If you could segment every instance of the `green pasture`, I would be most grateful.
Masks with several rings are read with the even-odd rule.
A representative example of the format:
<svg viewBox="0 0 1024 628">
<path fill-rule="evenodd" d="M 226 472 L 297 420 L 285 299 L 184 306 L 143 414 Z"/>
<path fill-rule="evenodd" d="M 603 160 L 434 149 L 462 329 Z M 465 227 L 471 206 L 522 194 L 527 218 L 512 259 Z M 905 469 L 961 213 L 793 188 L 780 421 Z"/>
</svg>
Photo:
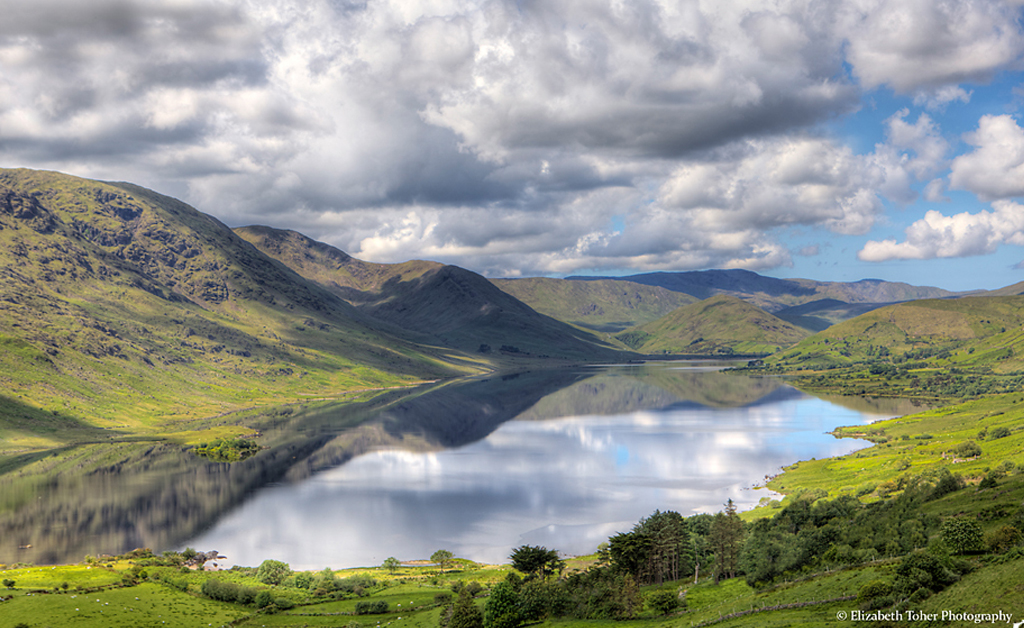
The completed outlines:
<svg viewBox="0 0 1024 628">
<path fill-rule="evenodd" d="M 808 490 L 817 491 L 833 497 L 843 494 L 852 494 L 865 499 L 878 499 L 889 487 L 886 483 L 895 481 L 902 475 L 916 475 L 945 468 L 964 477 L 970 483 L 976 483 L 992 470 L 1009 461 L 1017 468 L 1024 466 L 1024 394 L 1003 394 L 863 426 L 838 428 L 836 436 L 865 438 L 874 442 L 871 447 L 843 456 L 828 459 L 801 461 L 785 468 L 785 472 L 768 483 L 768 488 L 788 494 Z M 955 454 L 956 446 L 971 440 L 981 448 L 981 456 L 961 460 Z M 1005 428 L 1010 435 L 992 439 L 998 428 Z"/>
<path fill-rule="evenodd" d="M 34 594 L 15 589 L 13 598 L 0 604 L 0 628 L 10 628 L 24 622 L 33 628 L 70 628 L 74 627 L 119 628 L 190 628 L 202 626 L 224 626 L 250 612 L 234 606 L 185 594 L 156 584 L 145 583 L 134 587 L 113 589 L 89 593 Z"/>
</svg>

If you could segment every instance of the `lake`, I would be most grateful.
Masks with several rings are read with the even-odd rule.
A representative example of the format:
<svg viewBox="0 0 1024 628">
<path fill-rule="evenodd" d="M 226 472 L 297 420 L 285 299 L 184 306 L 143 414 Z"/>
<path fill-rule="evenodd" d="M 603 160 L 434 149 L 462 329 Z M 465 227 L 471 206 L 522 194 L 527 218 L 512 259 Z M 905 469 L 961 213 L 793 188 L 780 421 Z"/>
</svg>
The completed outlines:
<svg viewBox="0 0 1024 628">
<path fill-rule="evenodd" d="M 721 372 L 721 364 L 690 362 L 542 370 L 463 380 L 389 391 L 365 402 L 313 402 L 245 412 L 191 425 L 234 424 L 259 429 L 262 450 L 251 458 L 231 464 L 210 462 L 170 442 L 113 441 L 77 446 L 0 475 L 0 563 L 29 562 L 40 564 L 79 562 L 87 555 L 118 554 L 135 548 L 220 550 L 229 564 L 257 565 L 267 557 L 287 561 L 295 569 L 378 565 L 391 555 L 403 560 L 426 559 L 438 548 L 481 562 L 505 562 L 512 548 L 523 544 L 540 545 L 569 554 L 589 554 L 603 541 L 659 509 L 682 513 L 717 512 L 729 498 L 745 509 L 770 494 L 753 487 L 795 460 L 844 454 L 867 444 L 827 434 L 839 425 L 861 424 L 914 411 L 910 402 L 844 398 L 830 401 L 801 393 L 778 379 Z"/>
<path fill-rule="evenodd" d="M 269 556 L 284 560 L 299 569 L 380 565 L 390 555 L 402 560 L 425 559 L 439 548 L 482 563 L 506 562 L 511 549 L 522 544 L 541 545 L 569 554 L 589 554 L 602 542 L 658 509 L 689 514 L 718 511 L 729 498 L 745 509 L 771 494 L 753 487 L 797 460 L 846 454 L 868 444 L 827 434 L 837 426 L 867 423 L 913 410 L 909 404 L 874 405 L 857 399 L 851 408 L 805 394 L 774 379 L 719 372 L 718 365 L 700 362 L 598 368 L 553 375 L 523 374 L 522 380 L 567 380 L 564 385 L 532 395 L 518 378 L 461 384 L 433 394 L 450 398 L 434 406 L 424 402 L 389 409 L 394 439 L 383 438 L 341 464 L 310 471 L 306 476 L 260 488 L 210 528 L 181 544 L 201 549 L 214 548 L 228 556 L 227 564 L 256 565 Z M 396 430 L 416 424 L 446 425 L 445 416 L 413 417 L 416 412 L 450 413 L 451 423 L 473 434 L 469 440 L 439 448 L 427 429 Z M 374 439 L 367 425 L 339 436 L 346 451 L 358 439 Z M 480 416 L 463 417 L 466 408 L 449 399 L 457 395 L 477 401 L 469 407 Z M 502 395 L 521 401 L 510 411 Z M 489 385 L 499 390 L 472 390 Z"/>
</svg>

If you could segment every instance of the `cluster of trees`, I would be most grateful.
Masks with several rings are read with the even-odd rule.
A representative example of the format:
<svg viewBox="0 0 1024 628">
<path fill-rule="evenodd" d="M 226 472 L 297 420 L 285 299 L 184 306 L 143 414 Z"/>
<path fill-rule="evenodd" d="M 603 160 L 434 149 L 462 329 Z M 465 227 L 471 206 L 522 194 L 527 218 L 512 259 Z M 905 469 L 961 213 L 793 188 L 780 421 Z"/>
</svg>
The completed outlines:
<svg viewBox="0 0 1024 628">
<path fill-rule="evenodd" d="M 236 439 L 218 439 L 211 442 L 201 444 L 193 448 L 193 453 L 207 458 L 215 462 L 234 462 L 248 458 L 257 453 L 261 448 L 253 440 L 238 438 Z"/>
<path fill-rule="evenodd" d="M 712 573 L 715 580 L 743 575 L 751 586 L 761 587 L 803 573 L 860 563 L 883 557 L 901 557 L 893 582 L 873 582 L 861 592 L 863 608 L 881 608 L 897 601 L 919 600 L 956 582 L 971 564 L 958 556 L 979 551 L 1006 552 L 1024 543 L 1024 506 L 1013 523 L 985 536 L 976 517 L 963 516 L 943 520 L 921 508 L 927 502 L 964 488 L 963 479 L 943 469 L 915 476 L 905 475 L 894 481 L 892 491 L 903 491 L 895 498 L 864 504 L 851 495 L 823 501 L 817 493 L 799 497 L 773 517 L 744 525 L 731 500 L 719 514 L 682 517 L 677 513 L 656 511 L 626 532 L 613 535 L 599 550 L 599 563 L 585 571 L 563 574 L 564 564 L 554 550 L 524 545 L 512 550 L 512 565 L 526 577 L 513 574 L 493 588 L 479 623 L 456 628 L 514 628 L 520 624 L 554 618 L 588 619 L 633 617 L 644 606 L 666 614 L 684 604 L 673 590 L 659 589 L 642 597 L 640 586 L 678 580 L 700 573 Z M 452 628 L 456 605 L 451 603 L 440 628 Z M 929 545 L 929 539 L 936 537 L 943 543 Z"/>
</svg>

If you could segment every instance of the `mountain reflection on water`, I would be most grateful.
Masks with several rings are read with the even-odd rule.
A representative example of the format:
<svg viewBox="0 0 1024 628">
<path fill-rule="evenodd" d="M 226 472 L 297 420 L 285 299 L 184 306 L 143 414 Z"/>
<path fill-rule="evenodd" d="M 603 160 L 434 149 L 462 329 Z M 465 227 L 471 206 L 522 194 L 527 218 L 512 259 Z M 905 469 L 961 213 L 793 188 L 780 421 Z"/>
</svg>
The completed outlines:
<svg viewBox="0 0 1024 628">
<path fill-rule="evenodd" d="M 795 460 L 846 453 L 863 444 L 826 435 L 832 428 L 910 412 L 912 408 L 849 409 L 801 393 L 771 378 L 757 378 L 676 364 L 526 372 L 390 393 L 370 402 L 283 408 L 229 419 L 261 430 L 264 452 L 233 465 L 210 463 L 170 445 L 133 443 L 87 446 L 55 457 L 50 469 L 40 462 L 0 478 L 0 562 L 29 561 L 38 563 L 78 561 L 86 554 L 117 553 L 137 547 L 217 549 L 236 564 L 256 565 L 268 556 L 289 562 L 296 569 L 380 564 L 384 558 L 418 559 L 444 547 L 459 556 L 487 562 L 505 561 L 511 548 L 529 542 L 571 553 L 590 553 L 597 544 L 657 509 L 688 513 L 717 511 L 729 497 L 744 507 L 766 495 L 748 487 Z"/>
</svg>

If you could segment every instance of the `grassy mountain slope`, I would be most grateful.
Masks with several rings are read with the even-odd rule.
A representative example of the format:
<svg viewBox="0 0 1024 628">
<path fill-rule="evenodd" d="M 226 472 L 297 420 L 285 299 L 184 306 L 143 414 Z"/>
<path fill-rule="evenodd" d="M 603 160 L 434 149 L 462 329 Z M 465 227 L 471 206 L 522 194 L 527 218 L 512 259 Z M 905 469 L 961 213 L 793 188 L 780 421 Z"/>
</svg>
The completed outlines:
<svg viewBox="0 0 1024 628">
<path fill-rule="evenodd" d="M 655 320 L 681 306 L 694 302 L 695 298 L 657 286 L 648 286 L 625 281 L 611 280 L 589 281 L 585 282 L 546 278 L 525 278 L 521 279 L 496 279 L 491 281 L 497 286 L 537 311 L 562 321 L 601 332 L 614 333 Z"/>
<path fill-rule="evenodd" d="M 218 221 L 178 201 L 129 184 L 102 183 L 50 172 L 0 169 L 0 346 L 0 381 L 11 400 L 102 426 L 143 425 L 156 418 L 205 416 L 238 407 L 305 393 L 383 386 L 454 373 L 452 369 L 408 343 L 398 342 L 366 325 L 353 307 L 256 250 Z M 7 445 L 26 432 L 0 417 L 0 435 Z"/>
<path fill-rule="evenodd" d="M 1024 282 L 1020 282 L 995 290 L 989 291 L 977 296 L 1013 296 L 1024 295 Z"/>
<path fill-rule="evenodd" d="M 731 296 L 720 295 L 679 308 L 654 322 L 626 331 L 616 337 L 638 351 L 648 354 L 662 353 L 699 355 L 768 354 L 795 343 L 808 335 L 807 331 L 796 327 L 746 302 Z"/>
<path fill-rule="evenodd" d="M 833 325 L 887 305 L 875 302 L 863 303 L 849 303 L 833 298 L 825 298 L 799 305 L 783 308 L 772 313 L 778 317 L 796 326 L 815 332 L 823 330 Z"/>
<path fill-rule="evenodd" d="M 545 357 L 575 360 L 613 359 L 618 353 L 592 335 L 537 312 L 475 273 L 458 267 L 417 261 L 400 264 L 375 264 L 358 260 L 328 245 L 316 242 L 301 234 L 264 227 L 238 228 L 237 233 L 258 248 L 344 299 L 365 315 L 390 327 L 391 331 L 417 341 L 433 343 L 471 353 L 504 358 L 526 358 Z"/>
<path fill-rule="evenodd" d="M 875 310 L 829 328 L 772 357 L 770 363 L 787 368 L 826 368 L 851 365 L 880 359 L 886 363 L 903 364 L 909 361 L 944 367 L 984 368 L 1003 373 L 1024 369 L 1024 296 L 1008 297 L 968 297 L 957 299 L 912 301 Z"/>
<path fill-rule="evenodd" d="M 710 270 L 706 271 L 644 273 L 617 279 L 653 286 L 658 286 L 704 299 L 719 294 L 736 296 L 772 313 L 791 307 L 825 299 L 834 299 L 843 303 L 882 304 L 920 299 L 950 297 L 956 294 L 938 288 L 912 286 L 908 284 L 868 279 L 855 282 L 823 282 L 805 279 L 781 279 L 762 276 L 747 270 Z M 605 277 L 569 277 L 570 280 L 590 281 L 612 279 Z M 830 316 L 837 318 L 843 315 L 841 306 Z"/>
</svg>

